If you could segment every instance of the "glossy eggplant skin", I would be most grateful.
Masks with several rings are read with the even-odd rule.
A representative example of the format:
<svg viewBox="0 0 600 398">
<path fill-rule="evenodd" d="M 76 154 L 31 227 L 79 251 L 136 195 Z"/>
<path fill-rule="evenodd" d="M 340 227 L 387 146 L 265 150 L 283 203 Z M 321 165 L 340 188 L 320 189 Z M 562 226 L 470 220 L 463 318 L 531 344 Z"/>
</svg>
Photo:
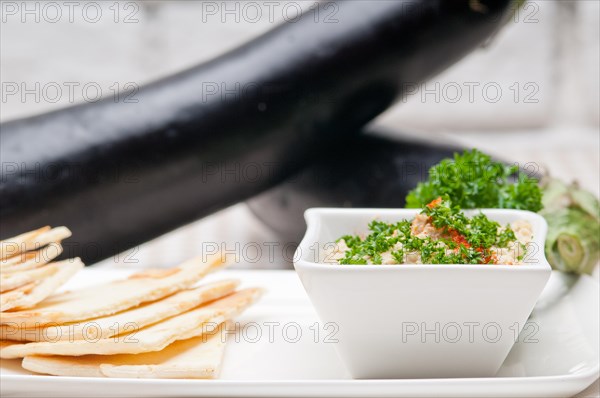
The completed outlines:
<svg viewBox="0 0 600 398">
<path fill-rule="evenodd" d="M 116 102 L 110 98 L 0 125 L 0 155 L 3 170 L 0 181 L 0 239 L 44 225 L 66 225 L 74 231 L 64 255 L 81 257 L 89 264 L 135 246 L 189 222 L 253 196 L 284 180 L 318 155 L 314 148 L 326 149 L 348 136 L 387 108 L 410 85 L 422 81 L 449 66 L 483 42 L 501 26 L 512 5 L 510 0 L 479 0 L 474 8 L 472 0 L 355 0 L 337 2 L 336 23 L 316 23 L 312 13 L 282 25 L 256 39 L 213 60 L 141 88 L 132 103 Z"/>
<path fill-rule="evenodd" d="M 270 227 L 285 244 L 298 244 L 305 233 L 306 227 L 303 215 L 305 210 L 312 207 L 396 208 L 404 207 L 406 195 L 422 180 L 427 179 L 429 168 L 463 149 L 456 146 L 412 142 L 404 140 L 390 138 L 388 132 L 370 130 L 359 136 L 352 137 L 342 150 L 332 151 L 286 181 L 248 201 L 248 205 L 257 218 Z"/>
</svg>

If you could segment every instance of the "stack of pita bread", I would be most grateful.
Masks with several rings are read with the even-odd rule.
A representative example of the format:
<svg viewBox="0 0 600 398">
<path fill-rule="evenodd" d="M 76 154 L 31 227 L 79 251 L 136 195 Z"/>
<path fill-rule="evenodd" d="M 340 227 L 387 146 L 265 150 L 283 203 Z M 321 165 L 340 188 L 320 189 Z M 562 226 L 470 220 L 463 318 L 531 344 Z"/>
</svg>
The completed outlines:
<svg viewBox="0 0 600 398">
<path fill-rule="evenodd" d="M 126 279 L 98 285 L 81 290 L 55 294 L 31 307 L 16 306 L 0 314 L 0 359 L 23 358 L 22 367 L 33 372 L 63 376 L 147 378 L 217 378 L 221 364 L 227 335 L 233 332 L 231 320 L 246 309 L 260 297 L 262 289 L 252 288 L 237 290 L 239 280 L 226 280 L 196 285 L 206 274 L 223 268 L 221 255 L 193 258 L 171 269 L 146 270 L 132 275 Z"/>
<path fill-rule="evenodd" d="M 56 262 L 51 262 L 63 252 L 61 241 L 71 236 L 71 231 L 65 227 L 51 228 L 47 226 L 0 242 L 0 312 L 17 309 L 22 310 L 34 306 L 52 294 L 70 278 L 83 268 L 83 264 L 79 258 Z"/>
</svg>

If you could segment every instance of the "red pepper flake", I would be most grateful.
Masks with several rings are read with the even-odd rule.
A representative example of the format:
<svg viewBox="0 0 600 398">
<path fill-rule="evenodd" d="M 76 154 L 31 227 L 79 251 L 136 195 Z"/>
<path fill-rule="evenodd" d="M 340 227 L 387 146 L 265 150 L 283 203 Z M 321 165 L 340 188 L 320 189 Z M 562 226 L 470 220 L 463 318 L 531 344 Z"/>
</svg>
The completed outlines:
<svg viewBox="0 0 600 398">
<path fill-rule="evenodd" d="M 476 250 L 481 253 L 482 253 L 483 257 L 483 264 L 493 264 L 497 263 L 497 256 L 493 253 L 489 254 L 485 254 L 488 252 L 482 248 L 477 248 Z"/>
<path fill-rule="evenodd" d="M 442 203 L 442 197 L 437 197 L 439 198 L 435 199 L 428 204 L 426 206 L 431 209 L 438 206 Z"/>
<path fill-rule="evenodd" d="M 449 229 L 448 232 L 453 242 L 457 244 L 466 248 L 470 248 L 471 246 L 467 240 L 464 235 L 461 234 L 457 231 L 453 229 Z M 493 264 L 497 263 L 497 256 L 493 253 L 487 255 L 488 251 L 481 247 L 474 249 L 482 254 L 483 260 L 483 264 Z M 457 253 L 459 252 L 459 248 L 455 248 L 453 252 Z"/>
<path fill-rule="evenodd" d="M 465 236 L 453 229 L 449 229 L 448 231 L 453 241 L 454 242 L 467 248 L 470 248 L 471 246 L 468 242 Z"/>
</svg>

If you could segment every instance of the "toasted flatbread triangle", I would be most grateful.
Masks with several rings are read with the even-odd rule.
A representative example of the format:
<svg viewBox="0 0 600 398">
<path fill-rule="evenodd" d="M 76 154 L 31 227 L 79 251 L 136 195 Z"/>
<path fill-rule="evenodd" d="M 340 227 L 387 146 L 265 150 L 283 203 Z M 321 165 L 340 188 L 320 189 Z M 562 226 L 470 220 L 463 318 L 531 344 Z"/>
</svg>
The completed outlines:
<svg viewBox="0 0 600 398">
<path fill-rule="evenodd" d="M 24 344 L 13 342 L 4 342 L 4 346 L 0 350 L 0 358 L 6 359 L 17 358 L 34 355 L 49 355 L 72 356 L 95 355 L 135 354 L 162 350 L 173 342 L 199 336 L 208 331 L 212 331 L 221 323 L 239 314 L 259 298 L 262 292 L 260 289 L 245 289 L 215 301 L 211 303 L 152 325 L 129 334 L 107 339 L 46 342 L 37 342 Z"/>
<path fill-rule="evenodd" d="M 0 261 L 0 273 L 5 274 L 13 273 L 30 270 L 32 269 L 41 267 L 58 257 L 63 251 L 62 244 L 53 242 L 38 250 L 25 252 L 9 258 Z"/>
<path fill-rule="evenodd" d="M 54 228 L 46 227 L 4 240 L 0 244 L 0 259 L 3 260 L 31 250 L 36 250 L 45 246 L 51 243 L 59 243 L 64 239 L 70 237 L 72 233 L 68 228 L 63 226 Z"/>
<path fill-rule="evenodd" d="M 240 282 L 234 280 L 224 280 L 203 285 L 196 288 L 181 291 L 163 299 L 112 315 L 71 324 L 27 329 L 20 328 L 17 324 L 10 324 L 0 325 L 0 339 L 18 341 L 47 341 L 51 342 L 62 340 L 105 339 L 120 334 L 131 332 L 133 328 L 139 329 L 151 324 L 161 321 L 232 293 Z"/>
<path fill-rule="evenodd" d="M 227 336 L 223 332 L 224 324 L 211 333 L 185 340 L 176 341 L 161 351 L 133 355 L 125 354 L 107 356 L 93 355 L 78 357 L 52 356 L 28 356 L 23 359 L 22 366 L 26 369 L 34 372 L 59 376 L 86 377 L 146 378 L 165 378 L 172 379 L 187 378 L 196 379 L 217 377 L 220 371 Z"/>
<path fill-rule="evenodd" d="M 0 274 L 0 292 L 3 293 L 15 289 L 33 282 L 40 282 L 44 279 L 56 273 L 60 265 L 59 263 L 54 263 L 44 267 L 17 273 L 5 274 Z"/>
<path fill-rule="evenodd" d="M 12 308 L 14 302 L 23 298 L 27 292 L 31 290 L 35 285 L 35 283 L 30 283 L 28 284 L 4 293 L 0 294 L 0 312 L 4 308 Z"/>
<path fill-rule="evenodd" d="M 202 256 L 189 260 L 174 268 L 155 271 L 144 271 L 133 275 L 127 279 L 98 285 L 75 291 L 54 295 L 30 310 L 0 314 L 0 323 L 5 324 L 9 323 L 16 324 L 21 328 L 32 327 L 39 327 L 43 325 L 71 323 L 113 314 L 139 305 L 143 303 L 157 300 L 192 286 L 209 272 L 216 270 L 222 266 L 221 256 L 217 255 L 207 258 Z"/>
<path fill-rule="evenodd" d="M 36 230 L 24 233 L 17 236 L 5 239 L 0 242 L 0 260 L 2 260 L 16 255 L 26 250 L 25 248 L 27 243 L 40 234 L 51 230 L 50 226 L 46 226 Z"/>
<path fill-rule="evenodd" d="M 22 310 L 30 308 L 39 303 L 51 295 L 80 270 L 85 266 L 79 258 L 54 263 L 54 273 L 40 280 L 35 281 L 11 291 L 1 294 L 0 305 L 0 318 L 1 320 L 5 313 L 8 317 L 10 313 L 4 312 L 10 310 Z M 23 293 L 13 296 L 12 292 Z"/>
</svg>

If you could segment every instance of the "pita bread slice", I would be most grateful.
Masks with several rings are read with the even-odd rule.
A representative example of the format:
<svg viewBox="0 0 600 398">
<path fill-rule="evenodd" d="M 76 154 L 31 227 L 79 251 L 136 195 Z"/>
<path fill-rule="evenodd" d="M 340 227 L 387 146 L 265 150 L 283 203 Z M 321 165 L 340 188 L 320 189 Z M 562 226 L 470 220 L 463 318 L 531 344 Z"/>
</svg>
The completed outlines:
<svg viewBox="0 0 600 398">
<path fill-rule="evenodd" d="M 145 353 L 134 355 L 125 354 L 108 356 L 92 355 L 77 357 L 51 356 L 28 356 L 23 359 L 22 366 L 26 369 L 34 372 L 59 376 L 84 377 L 148 378 L 171 379 L 201 379 L 218 377 L 225 348 L 226 337 L 223 333 L 224 329 L 228 330 L 232 327 L 221 324 L 218 329 L 211 333 L 185 340 L 176 341 L 161 351 Z"/>
<path fill-rule="evenodd" d="M 8 274 L 0 274 L 0 293 L 12 290 L 34 282 L 38 282 L 54 274 L 58 271 L 59 263 L 56 263 L 37 269 Z"/>
<path fill-rule="evenodd" d="M 113 314 L 139 305 L 143 303 L 157 300 L 192 286 L 209 272 L 216 270 L 223 265 L 220 255 L 209 257 L 206 262 L 206 256 L 201 256 L 187 261 L 177 267 L 168 269 L 148 270 L 134 274 L 127 279 L 98 285 L 81 290 L 57 294 L 30 310 L 0 314 L 0 324 L 17 324 L 21 328 L 39 327 L 45 325 L 71 323 Z"/>
<path fill-rule="evenodd" d="M 6 347 L 10 346 L 11 345 L 15 343 L 13 342 L 12 342 L 4 340 L 0 340 L 0 351 Z"/>
<path fill-rule="evenodd" d="M 0 243 L 0 260 L 3 260 L 7 258 L 18 254 L 24 251 L 24 245 L 29 241 L 37 236 L 42 233 L 51 230 L 50 226 L 46 226 L 36 230 L 24 233 L 20 235 L 2 240 Z"/>
<path fill-rule="evenodd" d="M 34 306 L 51 295 L 69 279 L 85 266 L 79 258 L 54 263 L 53 273 L 41 280 L 32 282 L 13 290 L 0 295 L 0 312 L 2 312 L 14 309 L 19 310 L 26 309 Z M 5 314 L 0 314 L 0 318 Z"/>
<path fill-rule="evenodd" d="M 224 280 L 203 285 L 193 289 L 185 290 L 158 301 L 152 302 L 142 306 L 112 315 L 71 324 L 51 326 L 32 329 L 21 329 L 15 324 L 0 325 L 0 339 L 18 341 L 47 341 L 52 342 L 63 340 L 107 339 L 116 335 L 136 330 L 187 311 L 194 308 L 232 293 L 239 284 L 238 280 Z"/>
<path fill-rule="evenodd" d="M 63 252 L 62 244 L 53 242 L 38 250 L 21 253 L 15 256 L 0 261 L 0 274 L 5 274 L 19 272 L 33 269 L 41 267 L 53 260 Z"/>
<path fill-rule="evenodd" d="M 189 339 L 215 329 L 217 325 L 237 315 L 244 310 L 260 297 L 261 289 L 245 289 L 215 301 L 205 306 L 200 307 L 139 330 L 129 334 L 107 339 L 48 342 L 38 342 L 22 344 L 15 342 L 5 342 L 5 346 L 0 349 L 0 358 L 7 359 L 20 358 L 33 355 L 46 355 L 72 356 L 95 355 L 136 354 L 162 350 L 175 341 Z"/>
<path fill-rule="evenodd" d="M 13 303 L 21 299 L 36 286 L 34 282 L 28 284 L 12 290 L 8 292 L 0 294 L 0 312 L 4 308 L 8 308 L 12 307 L 12 303 Z"/>
<path fill-rule="evenodd" d="M 57 228 L 44 227 L 37 230 L 26 233 L 13 238 L 9 238 L 0 242 L 0 259 L 3 260 L 21 253 L 32 250 L 36 250 L 51 243 L 58 243 L 72 235 L 71 231 L 67 228 L 62 226 Z"/>
</svg>

